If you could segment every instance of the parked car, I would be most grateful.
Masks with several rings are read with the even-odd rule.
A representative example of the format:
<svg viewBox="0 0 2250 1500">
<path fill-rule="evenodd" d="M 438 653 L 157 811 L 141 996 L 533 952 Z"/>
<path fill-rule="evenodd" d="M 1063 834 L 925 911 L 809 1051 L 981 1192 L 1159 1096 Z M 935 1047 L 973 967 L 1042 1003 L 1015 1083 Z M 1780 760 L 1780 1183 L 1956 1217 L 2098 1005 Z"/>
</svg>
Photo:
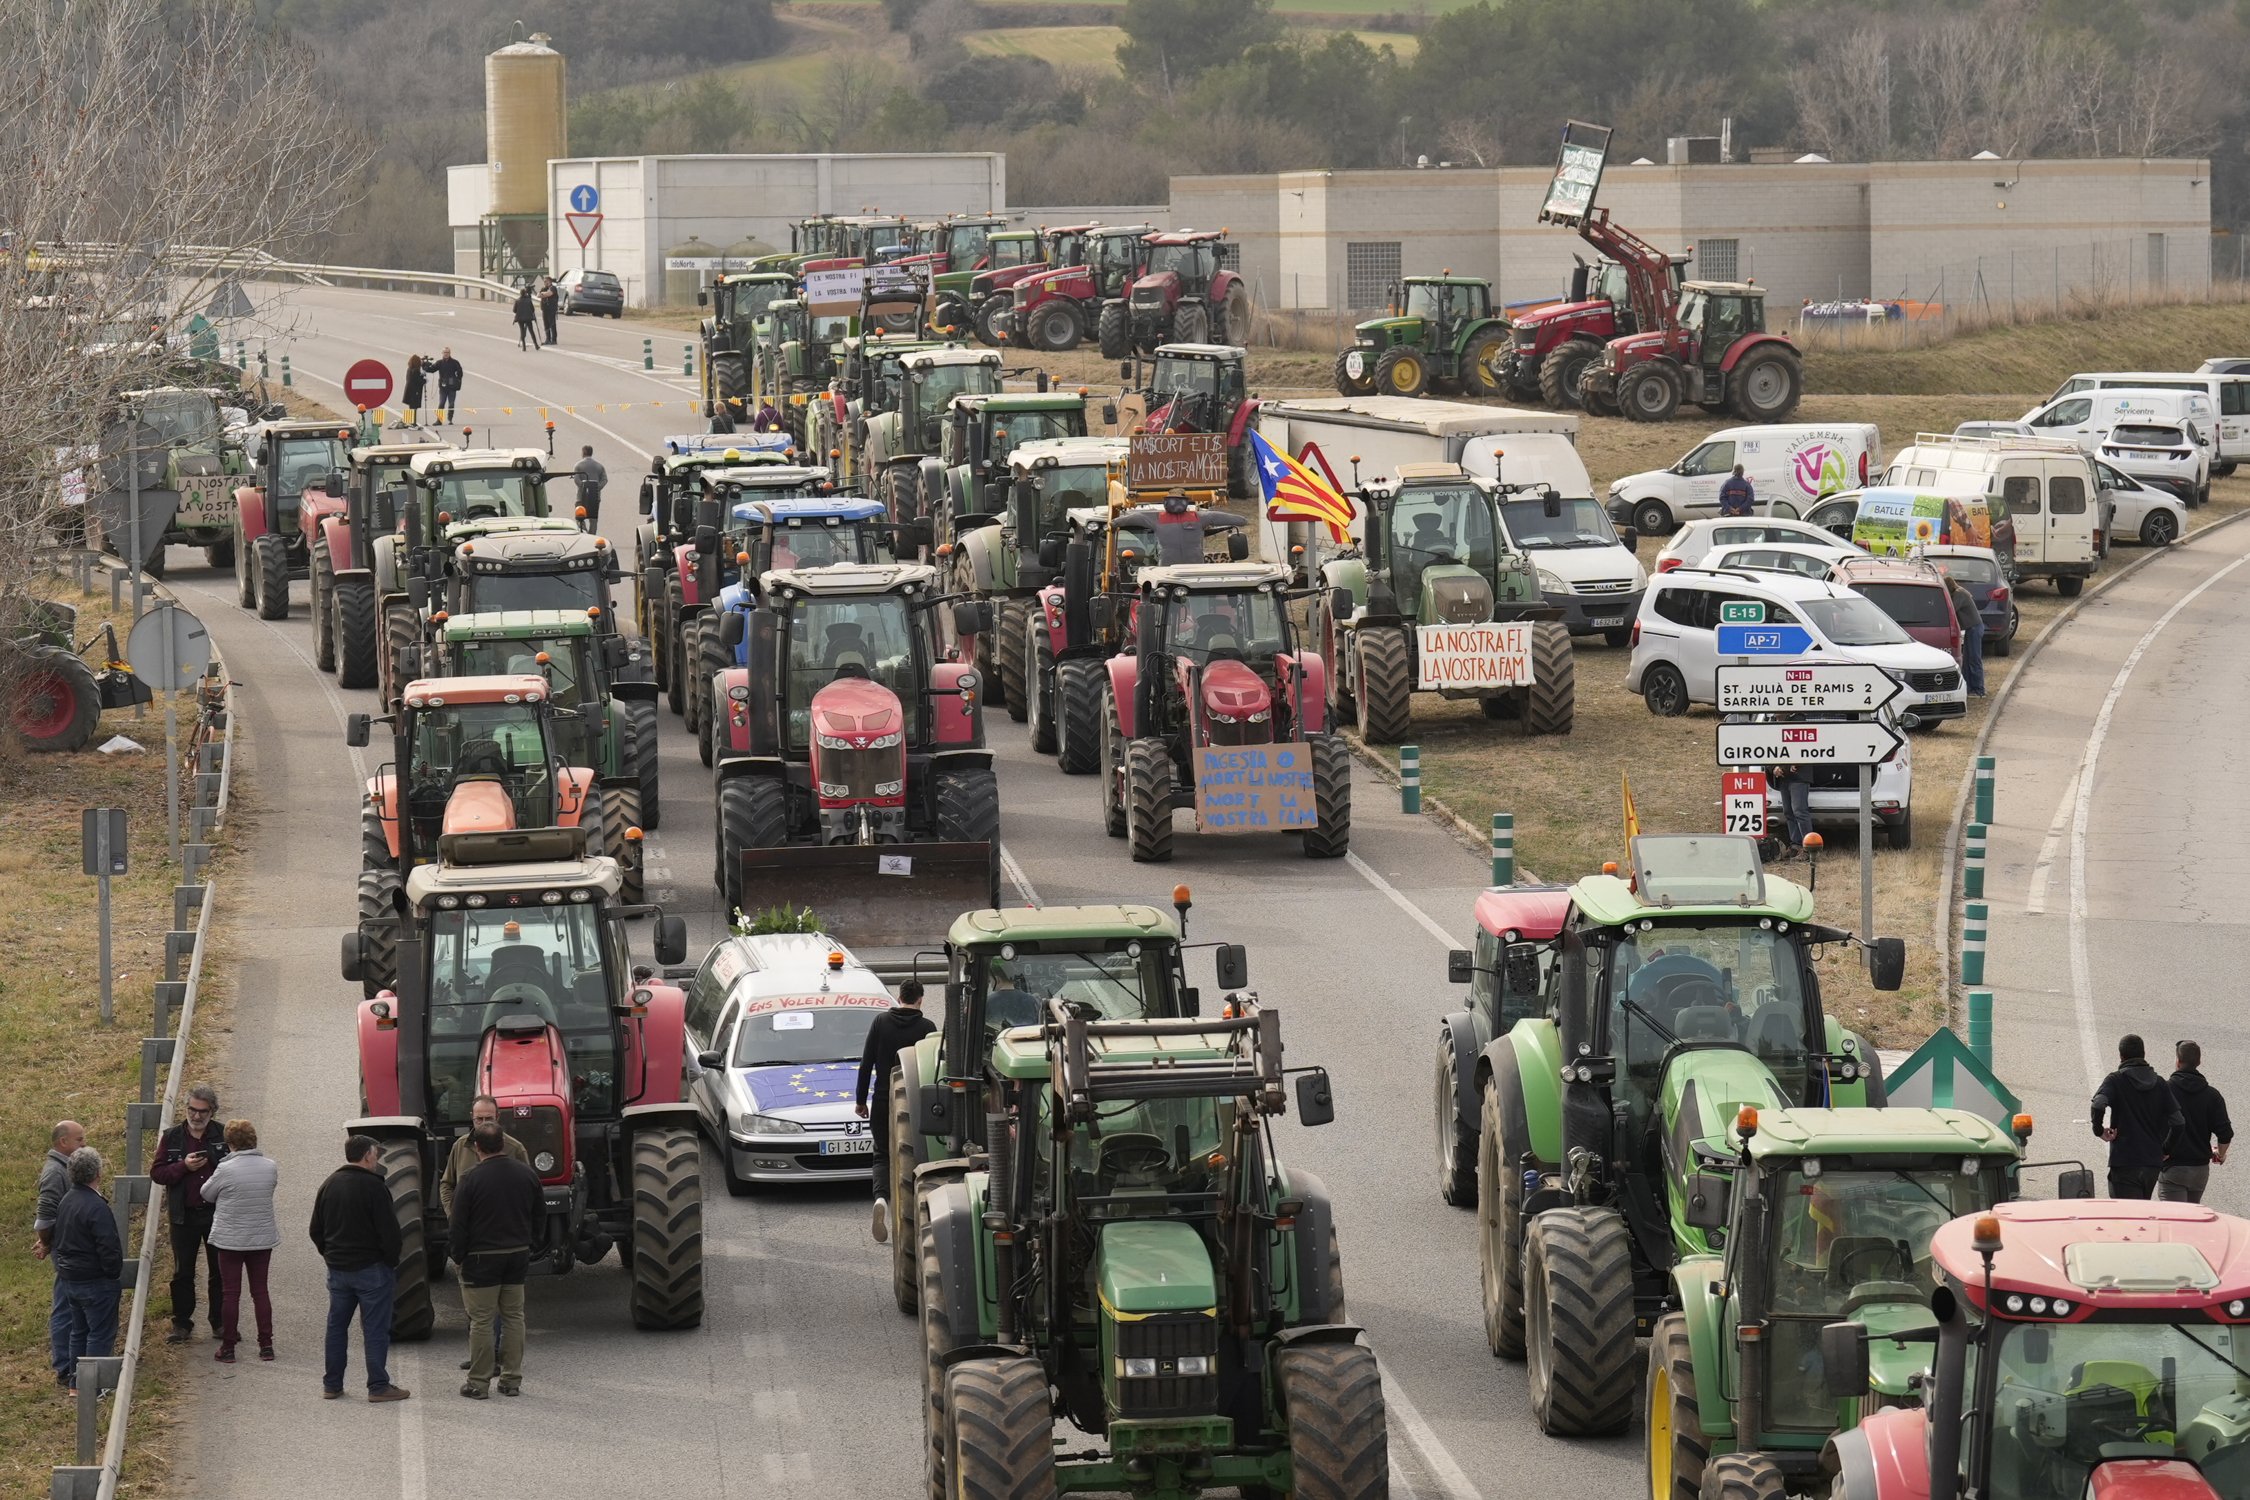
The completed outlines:
<svg viewBox="0 0 2250 1500">
<path fill-rule="evenodd" d="M 1533 561 L 1545 603 L 1562 610 L 1562 622 L 1573 636 L 1599 634 L 1613 647 L 1624 647 L 1647 580 L 1645 571 L 1594 499 L 1510 491 L 1503 494 L 1499 507 L 1502 525 L 1510 541 Z"/>
<path fill-rule="evenodd" d="M 624 290 L 618 277 L 612 272 L 596 269 L 588 270 L 572 269 L 564 272 L 557 280 L 561 312 L 566 315 L 587 314 L 621 318 L 625 305 Z"/>
<path fill-rule="evenodd" d="M 2104 461 L 2097 460 L 2094 466 L 2104 506 L 2103 524 L 2105 540 L 2137 538 L 2143 545 L 2166 546 L 2186 532 L 2187 506 L 2175 495 L 2144 482 Z"/>
<path fill-rule="evenodd" d="M 2097 460 L 2146 485 L 2169 493 L 2188 505 L 2197 505 L 2200 488 L 2205 482 L 2206 458 L 2187 429 L 2170 423 L 2120 423 L 2103 436 L 2095 455 Z M 2176 531 L 2161 540 L 2167 543 L 2177 535 Z"/>
<path fill-rule="evenodd" d="M 1610 485 L 1608 507 L 1612 520 L 1650 535 L 1666 533 L 1685 522 L 1716 516 L 1720 487 L 1738 464 L 1753 485 L 1759 515 L 1792 518 L 1825 494 L 1865 485 L 1883 465 L 1879 427 L 1871 423 L 1794 423 L 1728 428 L 1714 433 L 1668 468 L 1626 476 Z"/>
<path fill-rule="evenodd" d="M 2212 466 L 2221 460 L 2216 447 L 2219 420 L 2213 399 L 2201 390 L 2104 388 L 2063 396 L 2026 414 L 2025 420 L 2044 436 L 2070 438 L 2083 451 L 2093 457 L 2107 434 L 2118 425 L 2173 425 L 2182 428 L 2193 441 L 2199 461 L 2194 481 L 2197 504 L 2207 499 Z"/>
<path fill-rule="evenodd" d="M 1893 757 L 1875 766 L 1870 781 L 1870 800 L 1873 818 L 1885 843 L 1892 849 L 1910 849 L 1913 835 L 1911 803 L 1913 778 L 1911 743 L 1903 739 Z M 1809 782 L 1809 810 L 1815 829 L 1856 828 L 1859 810 L 1859 768 L 1855 765 L 1801 765 L 1797 772 Z M 1780 786 L 1769 781 L 1767 796 L 1768 858 L 1779 857 L 1786 822 Z M 1840 715 L 1790 715 L 1791 723 L 1842 721 L 1854 716 Z M 1895 729 L 1903 727 L 1893 711 L 1887 706 L 1875 717 Z M 1770 716 L 1743 716 L 1754 722 L 1770 722 Z M 1725 769 L 1758 769 L 1762 768 L 1721 767 Z"/>
<path fill-rule="evenodd" d="M 1839 561 L 1861 554 L 1849 547 L 1799 543 L 1751 543 L 1713 549 L 1699 566 L 1712 571 L 1739 571 L 1785 573 L 1825 580 Z"/>
<path fill-rule="evenodd" d="M 2202 374 L 2250 374 L 2250 358 L 2221 356 L 2207 359 L 2200 365 L 2195 373 Z"/>
<path fill-rule="evenodd" d="M 1946 652 L 1958 662 L 1962 652 L 1963 632 L 1945 578 L 1935 566 L 1924 561 L 1885 557 L 1859 561 L 1849 560 L 1836 564 L 1830 577 L 1875 603 L 1913 639 Z"/>
<path fill-rule="evenodd" d="M 1715 702 L 1717 666 L 1753 661 L 1748 657 L 1721 657 L 1717 634 L 1726 604 L 1760 603 L 1765 625 L 1802 625 L 1811 640 L 1806 654 L 1792 658 L 1758 657 L 1758 663 L 1842 660 L 1878 665 L 1891 673 L 1905 689 L 1895 706 L 1908 729 L 1965 714 L 1966 694 L 1959 665 L 1952 655 L 1914 640 L 1874 603 L 1843 585 L 1785 574 L 1719 573 L 1697 567 L 1660 572 L 1652 581 L 1635 624 L 1626 688 L 1641 695 L 1652 713 L 1669 717 L 1685 713 L 1692 704 Z"/>
<path fill-rule="evenodd" d="M 1958 425 L 1952 435 L 1956 437 L 2027 437 L 2036 435 L 2027 423 L 2019 421 L 1990 420 L 1964 422 Z"/>
<path fill-rule="evenodd" d="M 1930 546 L 1920 554 L 1965 587 L 1977 605 L 1984 627 L 1983 653 L 1987 657 L 2011 655 L 2013 640 L 2020 627 L 2020 613 L 2015 603 L 2013 582 L 1991 549 L 1962 546 Z"/>
<path fill-rule="evenodd" d="M 1660 573 L 1683 567 L 1702 566 L 1712 550 L 1724 546 L 1760 543 L 1796 544 L 1835 549 L 1839 539 L 1809 522 L 1780 518 L 1717 518 L 1689 522 L 1673 534 L 1656 556 L 1654 572 Z M 1842 539 L 1843 550 L 1851 554 L 1861 554 L 1864 550 L 1850 542 L 1848 536 Z"/>
<path fill-rule="evenodd" d="M 2028 438 L 2002 434 L 1988 437 L 1922 436 L 1893 458 L 1884 484 L 1952 496 L 1998 499 L 2013 533 L 2013 553 L 1999 548 L 2012 574 L 2019 579 L 2050 578 L 2064 597 L 2076 596 L 2098 568 L 2107 543 L 2092 458 L 2069 435 L 2059 434 Z M 1819 507 L 1807 517 L 1828 528 L 1835 524 L 1832 514 Z M 2192 393 L 2151 394 L 2190 402 L 2207 400 Z M 2065 398 L 2091 410 L 2094 393 Z"/>
<path fill-rule="evenodd" d="M 2193 372 L 2098 372 L 2073 375 L 2049 395 L 2049 402 L 2081 391 L 2116 388 L 2198 391 L 2208 396 L 2216 416 L 2216 428 L 2203 434 L 2212 439 L 2211 466 L 2216 475 L 2231 474 L 2238 463 L 2250 461 L 2250 372 L 2204 370 Z"/>
</svg>

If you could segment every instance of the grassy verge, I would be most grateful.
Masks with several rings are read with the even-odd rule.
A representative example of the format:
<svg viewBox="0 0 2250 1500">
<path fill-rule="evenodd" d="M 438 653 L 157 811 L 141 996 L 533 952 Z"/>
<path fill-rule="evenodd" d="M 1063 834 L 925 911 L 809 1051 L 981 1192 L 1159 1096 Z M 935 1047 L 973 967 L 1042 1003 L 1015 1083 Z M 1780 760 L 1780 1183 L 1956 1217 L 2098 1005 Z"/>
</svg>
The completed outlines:
<svg viewBox="0 0 2250 1500">
<path fill-rule="evenodd" d="M 1806 382 L 1808 391 L 1906 395 L 1936 395 L 1951 392 L 2035 392 L 2040 400 L 2070 374 L 2081 371 L 2187 369 L 2203 357 L 2250 348 L 2250 305 L 2229 302 L 2138 307 L 2064 316 L 2047 322 L 1987 329 L 1923 348 L 1839 353 L 1816 349 L 1807 358 Z"/>
</svg>

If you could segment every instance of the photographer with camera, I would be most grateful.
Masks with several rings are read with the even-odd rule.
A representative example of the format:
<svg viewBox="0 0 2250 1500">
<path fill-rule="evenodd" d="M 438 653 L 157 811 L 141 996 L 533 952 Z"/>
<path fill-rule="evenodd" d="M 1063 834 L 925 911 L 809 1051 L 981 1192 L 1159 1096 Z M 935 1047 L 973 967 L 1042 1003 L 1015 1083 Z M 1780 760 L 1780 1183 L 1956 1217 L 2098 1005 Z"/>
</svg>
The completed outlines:
<svg viewBox="0 0 2250 1500">
<path fill-rule="evenodd" d="M 215 1210 L 201 1198 L 201 1190 L 227 1152 L 216 1117 L 219 1101 L 215 1089 L 199 1082 L 186 1092 L 185 1119 L 165 1131 L 149 1176 L 163 1188 L 174 1266 L 171 1287 L 172 1327 L 166 1342 L 181 1343 L 192 1338 L 197 1299 L 197 1261 L 203 1260 L 207 1314 L 214 1338 L 221 1334 L 223 1299 L 218 1250 L 208 1241 Z"/>
</svg>

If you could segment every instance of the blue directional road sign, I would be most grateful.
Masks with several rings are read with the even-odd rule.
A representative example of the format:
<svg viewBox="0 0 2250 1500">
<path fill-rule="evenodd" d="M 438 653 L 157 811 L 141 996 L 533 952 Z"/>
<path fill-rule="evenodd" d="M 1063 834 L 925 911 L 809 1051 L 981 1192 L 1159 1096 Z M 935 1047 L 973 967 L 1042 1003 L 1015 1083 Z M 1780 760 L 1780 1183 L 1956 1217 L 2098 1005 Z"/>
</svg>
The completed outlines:
<svg viewBox="0 0 2250 1500">
<path fill-rule="evenodd" d="M 1717 651 L 1720 656 L 1791 656 L 1803 654 L 1811 648 L 1811 636 L 1804 627 L 1793 625 L 1736 625 L 1722 624 L 1716 627 Z"/>
<path fill-rule="evenodd" d="M 579 184 L 571 189 L 569 199 L 573 211 L 584 214 L 596 212 L 599 208 L 600 196 L 596 188 L 589 184 Z"/>
</svg>

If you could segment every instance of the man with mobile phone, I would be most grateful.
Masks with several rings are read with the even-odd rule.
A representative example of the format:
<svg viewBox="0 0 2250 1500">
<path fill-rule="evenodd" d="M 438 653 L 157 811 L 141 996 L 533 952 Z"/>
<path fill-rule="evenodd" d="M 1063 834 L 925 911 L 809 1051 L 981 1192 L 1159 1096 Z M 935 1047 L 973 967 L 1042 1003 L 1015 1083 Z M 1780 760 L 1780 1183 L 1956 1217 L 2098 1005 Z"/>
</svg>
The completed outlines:
<svg viewBox="0 0 2250 1500">
<path fill-rule="evenodd" d="M 165 1209 L 174 1263 L 171 1289 L 172 1327 L 166 1342 L 179 1343 L 191 1340 L 197 1301 L 197 1261 L 203 1260 L 207 1316 L 214 1337 L 219 1336 L 223 1302 L 217 1249 L 208 1240 L 216 1210 L 203 1202 L 200 1191 L 225 1153 L 221 1127 L 216 1118 L 219 1102 L 215 1089 L 199 1082 L 188 1089 L 183 1120 L 165 1131 L 149 1176 L 165 1190 Z"/>
</svg>

